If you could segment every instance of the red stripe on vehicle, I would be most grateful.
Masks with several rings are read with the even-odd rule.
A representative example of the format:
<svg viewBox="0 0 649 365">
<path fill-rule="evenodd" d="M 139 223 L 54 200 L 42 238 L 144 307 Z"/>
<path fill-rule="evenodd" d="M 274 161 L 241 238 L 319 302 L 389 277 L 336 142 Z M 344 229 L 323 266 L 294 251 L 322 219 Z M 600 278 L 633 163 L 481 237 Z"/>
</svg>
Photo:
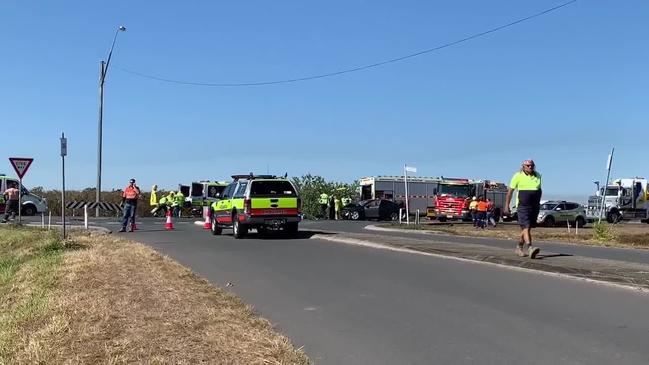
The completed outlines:
<svg viewBox="0 0 649 365">
<path fill-rule="evenodd" d="M 298 208 L 255 208 L 251 210 L 250 216 L 272 216 L 276 215 L 289 216 L 298 216 Z"/>
</svg>

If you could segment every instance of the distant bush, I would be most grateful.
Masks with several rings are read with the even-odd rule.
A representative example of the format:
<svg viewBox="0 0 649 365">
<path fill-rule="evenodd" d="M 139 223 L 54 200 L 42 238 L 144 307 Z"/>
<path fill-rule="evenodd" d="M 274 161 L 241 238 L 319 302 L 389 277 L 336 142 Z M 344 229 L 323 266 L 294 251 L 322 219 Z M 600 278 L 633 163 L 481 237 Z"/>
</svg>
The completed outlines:
<svg viewBox="0 0 649 365">
<path fill-rule="evenodd" d="M 294 177 L 293 182 L 299 191 L 302 202 L 302 212 L 310 219 L 320 216 L 320 206 L 319 201 L 320 195 L 324 192 L 330 196 L 347 197 L 353 199 L 358 197 L 358 183 L 355 182 L 351 184 L 327 181 L 321 176 L 308 174 L 301 177 Z"/>
</svg>

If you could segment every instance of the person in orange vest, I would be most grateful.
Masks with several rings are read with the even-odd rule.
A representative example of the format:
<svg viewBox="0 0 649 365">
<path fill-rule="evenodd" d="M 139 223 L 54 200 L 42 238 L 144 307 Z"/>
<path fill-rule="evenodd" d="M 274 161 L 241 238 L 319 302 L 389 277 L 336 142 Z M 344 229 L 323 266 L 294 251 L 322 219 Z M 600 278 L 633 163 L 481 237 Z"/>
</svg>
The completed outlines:
<svg viewBox="0 0 649 365">
<path fill-rule="evenodd" d="M 478 199 L 478 201 L 476 209 L 478 217 L 478 228 L 484 229 L 486 226 L 486 217 L 488 209 L 488 202 L 484 200 L 484 199 L 481 195 Z"/>
<path fill-rule="evenodd" d="M 126 228 L 129 221 L 131 222 L 130 232 L 134 232 L 135 218 L 135 214 L 137 206 L 137 202 L 141 194 L 140 189 L 135 183 L 135 179 L 130 179 L 129 185 L 125 188 L 122 195 L 123 215 L 122 223 L 122 227 L 118 232 L 126 232 Z"/>
</svg>

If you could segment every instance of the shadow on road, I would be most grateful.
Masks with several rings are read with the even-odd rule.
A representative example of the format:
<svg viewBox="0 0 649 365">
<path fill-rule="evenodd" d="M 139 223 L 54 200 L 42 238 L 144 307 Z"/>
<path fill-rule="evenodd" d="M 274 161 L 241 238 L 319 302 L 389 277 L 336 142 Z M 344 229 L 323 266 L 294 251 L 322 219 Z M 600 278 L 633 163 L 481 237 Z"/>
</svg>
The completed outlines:
<svg viewBox="0 0 649 365">
<path fill-rule="evenodd" d="M 259 233 L 254 231 L 248 233 L 244 238 L 267 240 L 296 240 L 309 239 L 316 234 L 327 235 L 333 233 L 329 233 L 317 231 L 298 231 L 298 233 L 293 235 L 285 233 L 281 231 L 270 231 L 263 233 Z M 225 235 L 232 236 L 230 233 Z"/>
<path fill-rule="evenodd" d="M 543 254 L 536 256 L 536 259 L 541 260 L 546 259 L 544 258 L 562 257 L 570 257 L 574 255 L 570 254 L 555 254 L 541 255 Z"/>
</svg>

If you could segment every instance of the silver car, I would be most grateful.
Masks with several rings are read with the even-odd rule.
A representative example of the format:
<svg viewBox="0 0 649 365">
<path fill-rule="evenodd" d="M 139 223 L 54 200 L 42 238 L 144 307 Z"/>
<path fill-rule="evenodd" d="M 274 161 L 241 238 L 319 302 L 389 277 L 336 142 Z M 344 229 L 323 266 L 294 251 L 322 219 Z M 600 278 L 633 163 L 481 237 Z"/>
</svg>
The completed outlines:
<svg viewBox="0 0 649 365">
<path fill-rule="evenodd" d="M 586 223 L 586 209 L 581 205 L 577 203 L 564 201 L 548 201 L 541 204 L 539 214 L 537 219 L 537 223 L 547 227 L 560 226 L 564 226 L 568 223 L 573 226 L 583 227 Z"/>
</svg>

